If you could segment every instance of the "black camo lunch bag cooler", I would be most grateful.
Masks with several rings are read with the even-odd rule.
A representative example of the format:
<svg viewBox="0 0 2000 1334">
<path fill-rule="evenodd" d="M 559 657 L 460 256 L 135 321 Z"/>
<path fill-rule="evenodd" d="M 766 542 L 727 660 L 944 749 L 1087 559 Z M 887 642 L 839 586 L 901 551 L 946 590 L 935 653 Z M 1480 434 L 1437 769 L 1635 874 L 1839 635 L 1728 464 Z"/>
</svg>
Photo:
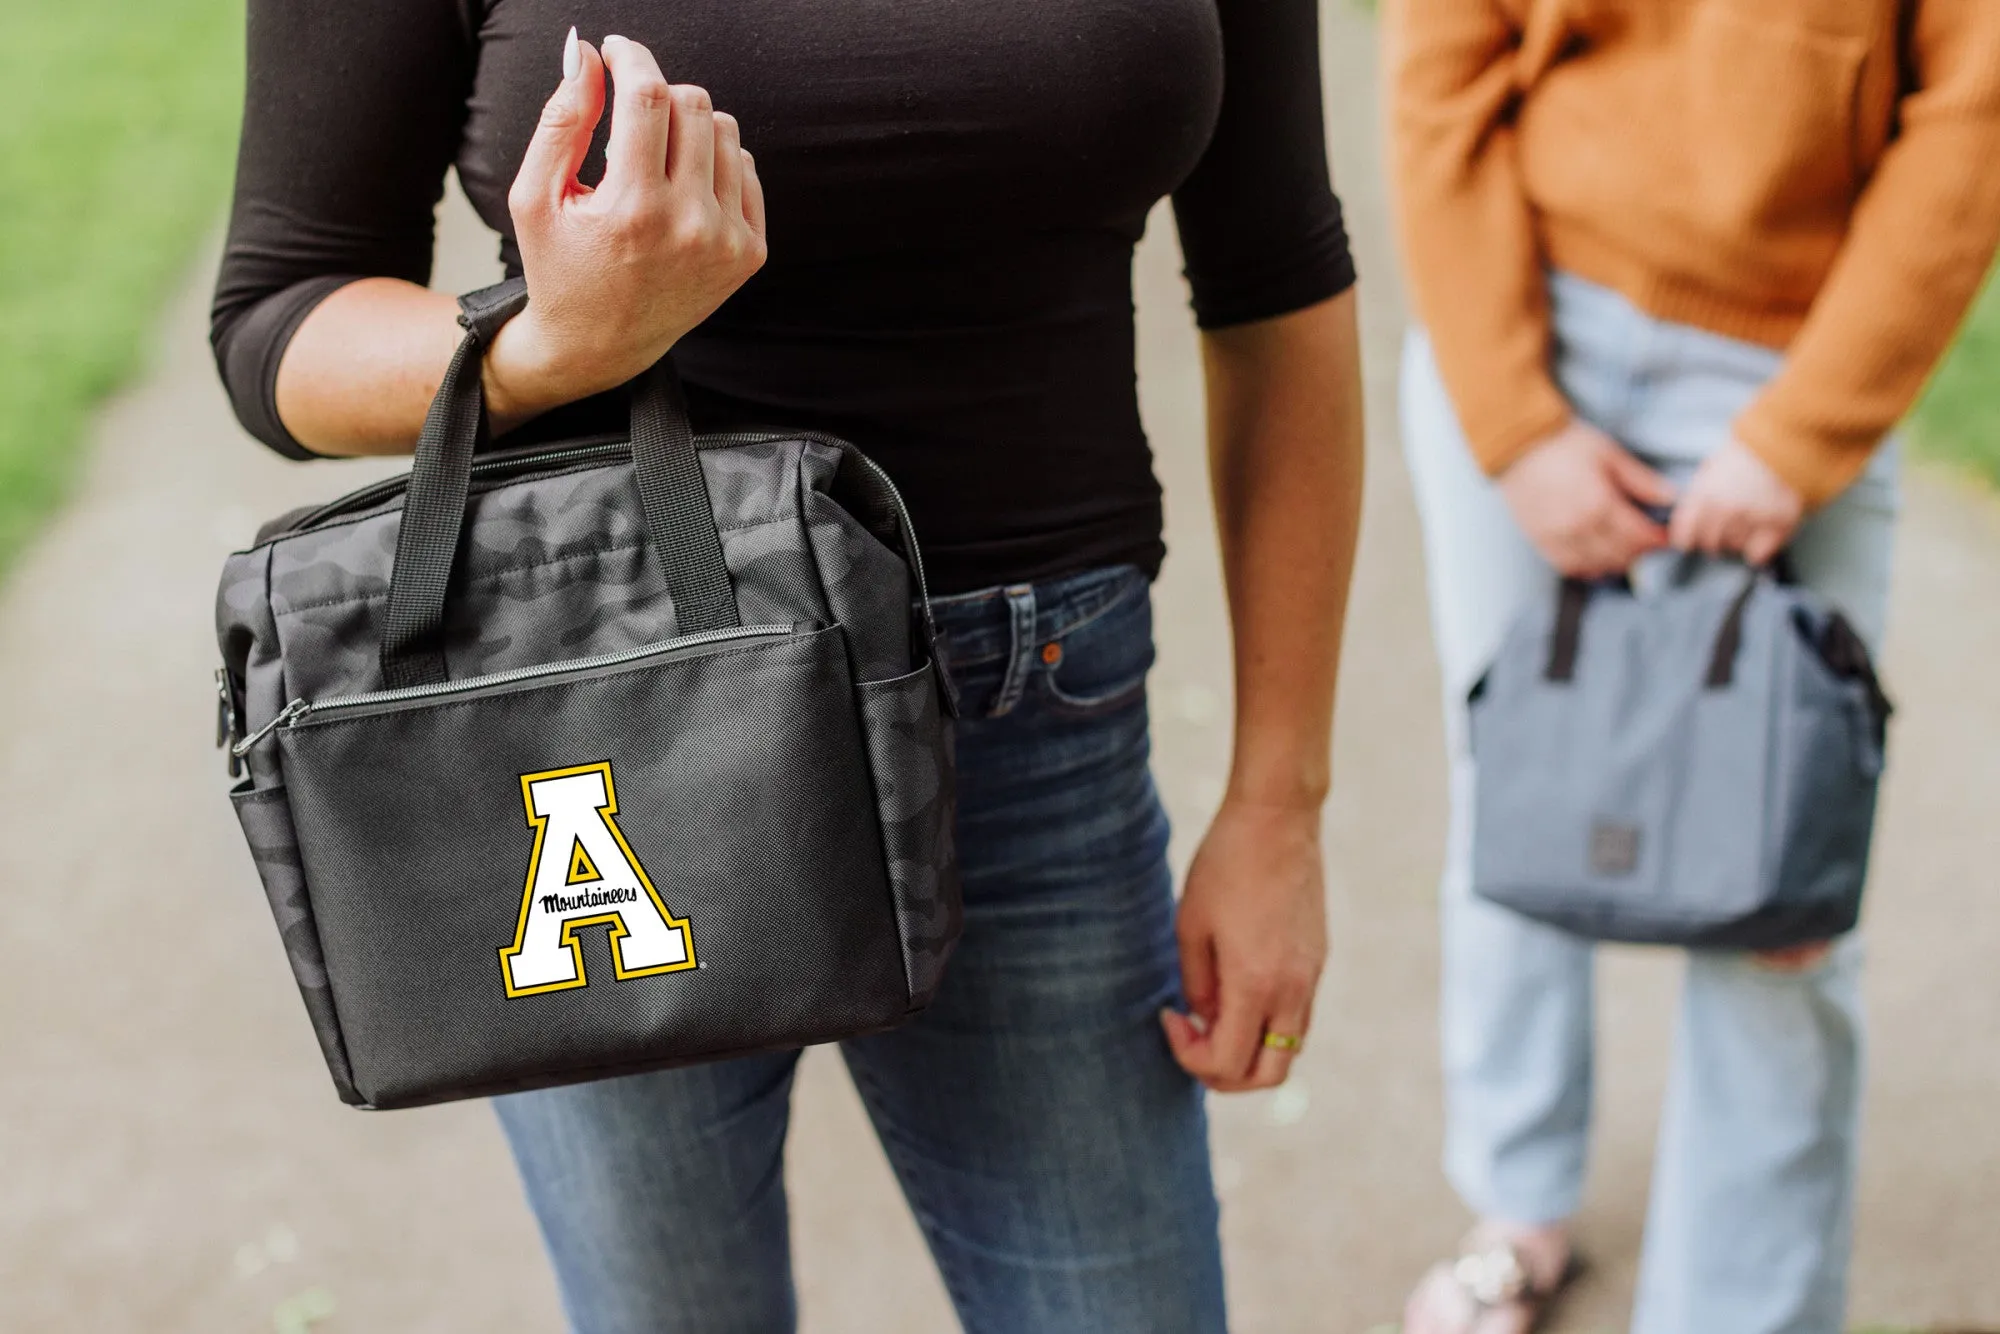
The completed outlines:
<svg viewBox="0 0 2000 1334">
<path fill-rule="evenodd" d="M 519 281 L 463 299 L 467 334 L 433 405 L 410 473 L 275 521 L 226 563 L 218 596 L 221 728 L 238 782 L 231 794 L 327 1065 L 344 1102 L 382 1109 L 540 1087 L 837 1039 L 895 1026 L 929 1003 L 960 930 L 948 679 L 937 659 L 916 539 L 895 487 L 857 448 L 831 437 L 791 430 L 694 437 L 669 364 L 634 381 L 628 434 L 484 451 L 479 364 L 485 341 L 525 300 Z"/>
</svg>

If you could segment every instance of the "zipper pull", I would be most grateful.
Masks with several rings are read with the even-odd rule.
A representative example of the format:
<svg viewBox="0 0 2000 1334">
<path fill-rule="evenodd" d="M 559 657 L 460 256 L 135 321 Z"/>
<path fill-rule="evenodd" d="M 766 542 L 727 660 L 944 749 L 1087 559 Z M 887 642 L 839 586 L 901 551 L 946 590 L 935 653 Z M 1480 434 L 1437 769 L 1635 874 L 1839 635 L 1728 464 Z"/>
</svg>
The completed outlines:
<svg viewBox="0 0 2000 1334">
<path fill-rule="evenodd" d="M 240 759 L 278 727 L 289 724 L 310 710 L 311 705 L 301 697 L 291 701 L 267 724 L 230 748 L 232 758 Z"/>
<path fill-rule="evenodd" d="M 240 738 L 240 720 L 235 706 L 234 693 L 226 666 L 216 668 L 217 702 L 217 727 L 216 748 L 231 746 Z M 233 779 L 241 776 L 242 767 L 240 758 L 232 752 L 227 757 L 227 775 Z"/>
<path fill-rule="evenodd" d="M 233 701 L 229 687 L 226 668 L 218 667 L 214 673 L 217 690 L 217 731 L 215 747 L 220 748 L 234 740 L 235 723 Z"/>
</svg>

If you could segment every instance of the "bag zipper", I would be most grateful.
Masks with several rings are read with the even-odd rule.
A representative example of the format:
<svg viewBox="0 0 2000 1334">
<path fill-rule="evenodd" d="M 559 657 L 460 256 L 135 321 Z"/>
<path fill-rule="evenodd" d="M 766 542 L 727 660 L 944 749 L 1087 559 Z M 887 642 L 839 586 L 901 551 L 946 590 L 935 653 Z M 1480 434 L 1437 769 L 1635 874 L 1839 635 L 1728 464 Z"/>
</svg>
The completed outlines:
<svg viewBox="0 0 2000 1334">
<path fill-rule="evenodd" d="M 807 430 L 764 430 L 698 435 L 696 445 L 753 445 L 785 440 L 805 440 L 852 452 L 881 481 L 889 493 L 910 546 L 911 561 L 927 613 L 929 609 L 927 580 L 913 525 L 901 492 L 884 469 L 861 450 L 830 434 Z M 474 460 L 471 469 L 472 477 L 518 469 L 527 470 L 568 462 L 630 455 L 629 438 L 609 435 L 602 439 L 541 452 L 528 451 L 512 456 L 502 454 Z M 407 487 L 407 475 L 400 475 L 368 485 L 309 512 L 274 537 L 301 532 L 348 511 L 364 508 L 394 495 Z"/>
<path fill-rule="evenodd" d="M 546 465 L 613 455 L 623 450 L 629 451 L 629 443 L 622 437 L 605 436 L 603 440 L 541 452 L 502 453 L 473 461 L 471 472 L 473 477 L 515 469 L 530 469 Z M 328 502 L 306 513 L 273 537 L 297 534 L 350 511 L 363 509 L 405 491 L 409 475 L 404 473 L 377 481 Z"/>
<path fill-rule="evenodd" d="M 526 667 L 465 679 L 312 700 L 293 698 L 271 721 L 228 748 L 232 760 L 239 760 L 280 727 L 305 725 L 320 715 L 366 710 L 459 694 L 481 692 L 546 677 L 612 668 L 655 657 L 731 641 L 791 635 L 810 626 L 753 625 L 700 632 L 630 649 L 585 658 Z"/>
<path fill-rule="evenodd" d="M 227 667 L 218 667 L 215 672 L 218 700 L 216 748 L 231 746 L 241 739 L 242 720 L 235 705 L 235 693 Z M 240 757 L 232 753 L 229 758 L 227 767 L 230 778 L 241 777 Z"/>
</svg>

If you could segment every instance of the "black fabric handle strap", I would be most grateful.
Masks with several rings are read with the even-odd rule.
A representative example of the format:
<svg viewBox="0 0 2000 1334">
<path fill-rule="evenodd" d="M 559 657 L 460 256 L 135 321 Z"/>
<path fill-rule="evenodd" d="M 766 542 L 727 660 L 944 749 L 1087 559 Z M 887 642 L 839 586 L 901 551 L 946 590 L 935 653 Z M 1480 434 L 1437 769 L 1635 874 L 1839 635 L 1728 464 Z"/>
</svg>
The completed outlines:
<svg viewBox="0 0 2000 1334">
<path fill-rule="evenodd" d="M 663 358 L 635 385 L 631 429 L 633 458 L 645 524 L 657 557 L 661 561 L 674 607 L 676 634 L 737 627 L 741 624 L 680 383 L 668 359 Z"/>
<path fill-rule="evenodd" d="M 525 308 L 529 299 L 525 278 L 516 277 L 460 296 L 458 323 L 483 344 L 490 343 L 499 328 Z"/>
<path fill-rule="evenodd" d="M 1591 585 L 1586 581 L 1575 578 L 1563 578 L 1559 591 L 1557 614 L 1544 676 L 1547 681 L 1554 683 L 1567 683 L 1573 680 L 1579 651 L 1583 615 L 1591 594 Z"/>
<path fill-rule="evenodd" d="M 525 284 L 518 279 L 462 297 L 460 321 L 467 329 L 427 414 L 409 478 L 378 658 L 385 686 L 394 689 L 449 680 L 442 642 L 444 608 L 462 534 L 473 459 L 486 435 L 481 367 L 484 349 L 496 330 L 527 304 Z M 679 383 L 670 362 L 665 357 L 633 384 L 632 453 L 645 526 L 664 573 L 674 608 L 676 634 L 726 628 L 741 624 Z"/>
<path fill-rule="evenodd" d="M 444 603 L 464 517 L 473 457 L 486 434 L 481 375 L 483 340 L 469 331 L 454 354 L 423 426 L 407 488 L 378 656 L 385 687 L 397 689 L 448 680 L 440 635 Z"/>
<path fill-rule="evenodd" d="M 1741 647 L 1745 614 L 1759 582 L 1768 575 L 1786 584 L 1795 579 L 1789 562 L 1782 554 L 1771 566 L 1748 570 L 1741 589 L 1733 598 L 1719 628 L 1703 682 L 1707 689 L 1722 689 L 1732 685 L 1735 662 Z M 1553 684 L 1573 681 L 1580 647 L 1583 616 L 1594 589 L 1589 581 L 1565 577 L 1560 588 L 1557 613 L 1544 677 Z M 1629 591 L 1629 583 L 1620 579 L 1612 583 Z"/>
<path fill-rule="evenodd" d="M 1704 682 L 1707 689 L 1723 689 L 1732 685 L 1735 662 L 1741 646 L 1744 621 L 1748 606 L 1764 573 L 1762 569 L 1752 569 L 1747 572 L 1741 589 L 1731 602 L 1718 632 Z"/>
</svg>

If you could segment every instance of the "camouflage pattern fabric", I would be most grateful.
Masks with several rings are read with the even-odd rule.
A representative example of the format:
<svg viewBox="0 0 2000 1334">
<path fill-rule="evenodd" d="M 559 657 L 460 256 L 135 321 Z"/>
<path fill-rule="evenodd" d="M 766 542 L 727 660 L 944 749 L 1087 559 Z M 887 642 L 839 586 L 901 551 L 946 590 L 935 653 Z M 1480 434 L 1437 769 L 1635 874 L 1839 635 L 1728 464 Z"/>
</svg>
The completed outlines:
<svg viewBox="0 0 2000 1334">
<path fill-rule="evenodd" d="M 352 1083 L 349 1060 L 341 1036 L 321 945 L 307 891 L 303 862 L 282 787 L 233 792 L 232 800 L 266 893 L 299 990 L 341 1100 L 354 1105 L 364 1101 Z"/>
<path fill-rule="evenodd" d="M 927 1005 L 935 994 L 962 927 L 962 905 L 954 840 L 955 770 L 951 733 L 940 714 L 936 664 L 929 664 L 898 680 L 861 685 L 858 690 L 913 1006 Z"/>
</svg>

